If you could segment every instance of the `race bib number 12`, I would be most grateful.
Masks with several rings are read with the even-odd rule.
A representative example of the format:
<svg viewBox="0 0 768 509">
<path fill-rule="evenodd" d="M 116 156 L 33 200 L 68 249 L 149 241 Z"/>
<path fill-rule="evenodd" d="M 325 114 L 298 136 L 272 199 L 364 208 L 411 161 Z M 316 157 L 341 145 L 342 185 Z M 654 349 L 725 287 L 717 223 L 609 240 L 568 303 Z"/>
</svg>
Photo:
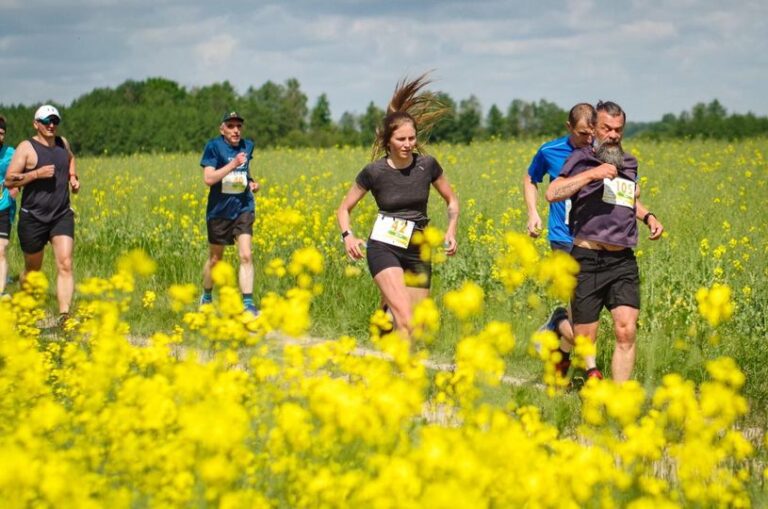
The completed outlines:
<svg viewBox="0 0 768 509">
<path fill-rule="evenodd" d="M 382 242 L 395 246 L 403 248 L 407 248 L 409 244 L 415 224 L 415 222 L 403 219 L 395 218 L 378 214 L 370 238 Z"/>
<path fill-rule="evenodd" d="M 624 207 L 633 208 L 635 204 L 635 191 L 636 183 L 627 179 L 618 177 L 613 179 L 604 179 L 604 183 L 603 202 Z"/>
</svg>

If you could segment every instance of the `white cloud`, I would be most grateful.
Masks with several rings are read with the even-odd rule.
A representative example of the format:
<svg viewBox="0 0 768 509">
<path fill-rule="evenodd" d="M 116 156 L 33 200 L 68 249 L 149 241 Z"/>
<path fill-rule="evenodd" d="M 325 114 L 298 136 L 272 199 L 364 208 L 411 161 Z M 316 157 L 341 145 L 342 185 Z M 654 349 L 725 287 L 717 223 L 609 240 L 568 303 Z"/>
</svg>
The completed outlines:
<svg viewBox="0 0 768 509">
<path fill-rule="evenodd" d="M 195 51 L 196 55 L 201 61 L 204 66 L 211 66 L 213 65 L 222 66 L 230 65 L 232 57 L 238 45 L 237 41 L 232 35 L 226 34 L 222 34 L 211 38 L 196 45 Z"/>
<path fill-rule="evenodd" d="M 653 119 L 668 111 L 679 111 L 692 105 L 679 103 L 680 98 L 722 98 L 729 110 L 768 113 L 768 97 L 754 84 L 768 81 L 768 4 L 762 0 L 744 0 L 724 6 L 714 0 L 635 0 L 625 3 L 602 0 L 565 0 L 555 4 L 543 2 L 512 3 L 505 0 L 389 2 L 343 0 L 331 3 L 297 0 L 274 2 L 217 4 L 200 0 L 46 0 L 42 10 L 39 2 L 0 1 L 0 67 L 3 71 L 2 101 L 7 104 L 52 99 L 65 103 L 97 87 L 115 86 L 128 79 L 164 76 L 190 88 L 228 80 L 242 92 L 249 86 L 296 77 L 312 103 L 320 93 L 327 93 L 336 117 L 346 110 L 362 112 L 370 100 L 383 105 L 398 78 L 435 68 L 436 86 L 459 100 L 475 94 L 486 107 L 494 102 L 504 109 L 514 97 L 533 101 L 542 97 L 566 107 L 575 102 L 598 97 L 620 99 L 636 118 Z M 56 36 L 56 52 L 47 51 L 37 26 Z"/>
</svg>

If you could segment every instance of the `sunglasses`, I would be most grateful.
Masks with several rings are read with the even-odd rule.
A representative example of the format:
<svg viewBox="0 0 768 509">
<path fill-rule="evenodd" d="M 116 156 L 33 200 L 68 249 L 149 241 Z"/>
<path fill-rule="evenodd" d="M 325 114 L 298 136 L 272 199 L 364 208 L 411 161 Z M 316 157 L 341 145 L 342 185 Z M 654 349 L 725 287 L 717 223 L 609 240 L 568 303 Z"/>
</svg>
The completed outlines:
<svg viewBox="0 0 768 509">
<path fill-rule="evenodd" d="M 49 116 L 44 119 L 36 119 L 38 120 L 36 121 L 45 126 L 48 126 L 52 124 L 55 126 L 59 125 L 61 121 L 58 117 L 54 116 Z"/>
</svg>

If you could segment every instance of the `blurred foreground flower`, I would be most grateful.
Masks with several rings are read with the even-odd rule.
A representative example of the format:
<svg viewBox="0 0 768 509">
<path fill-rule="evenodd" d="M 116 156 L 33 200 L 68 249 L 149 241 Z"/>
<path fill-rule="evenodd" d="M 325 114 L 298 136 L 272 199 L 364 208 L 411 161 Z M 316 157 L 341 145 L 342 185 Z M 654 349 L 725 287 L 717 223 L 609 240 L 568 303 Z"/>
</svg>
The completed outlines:
<svg viewBox="0 0 768 509">
<path fill-rule="evenodd" d="M 471 316 L 477 314 L 482 310 L 483 306 L 484 293 L 482 288 L 477 284 L 471 281 L 464 283 L 460 289 L 447 292 L 444 297 L 444 302 L 447 308 L 457 316 L 460 320 L 465 320 Z"/>
<path fill-rule="evenodd" d="M 168 290 L 171 301 L 171 306 L 174 311 L 178 312 L 186 306 L 194 302 L 197 296 L 197 287 L 193 284 L 185 284 L 181 285 L 172 285 Z M 220 262 L 217 266 L 222 265 Z"/>
<path fill-rule="evenodd" d="M 731 290 L 729 286 L 722 284 L 716 283 L 709 289 L 702 287 L 696 292 L 696 297 L 700 314 L 708 321 L 711 326 L 716 327 L 721 323 L 730 319 L 733 313 L 734 306 L 731 297 Z"/>
</svg>

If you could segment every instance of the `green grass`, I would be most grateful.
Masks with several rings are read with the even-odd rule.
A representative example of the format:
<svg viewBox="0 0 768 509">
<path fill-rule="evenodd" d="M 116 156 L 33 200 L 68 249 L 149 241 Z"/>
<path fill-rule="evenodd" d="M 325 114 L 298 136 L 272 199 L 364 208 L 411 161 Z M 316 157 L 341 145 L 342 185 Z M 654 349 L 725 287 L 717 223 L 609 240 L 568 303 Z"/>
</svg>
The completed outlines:
<svg viewBox="0 0 768 509">
<path fill-rule="evenodd" d="M 768 295 L 764 281 L 768 275 L 767 166 L 768 140 L 760 139 L 731 144 L 724 142 L 682 141 L 625 143 L 639 158 L 644 203 L 657 214 L 668 232 L 664 239 L 650 243 L 643 225 L 637 250 L 642 282 L 642 306 L 635 377 L 652 389 L 666 373 L 675 371 L 697 381 L 704 377 L 702 360 L 732 355 L 748 375 L 746 390 L 755 413 L 766 407 L 768 377 L 762 352 L 767 334 Z M 83 191 L 73 201 L 77 213 L 75 267 L 76 280 L 110 275 L 120 254 L 132 248 L 144 248 L 159 264 L 155 275 L 138 283 L 134 305 L 126 316 L 134 335 L 170 330 L 180 319 L 166 308 L 165 290 L 173 283 L 199 283 L 207 249 L 204 220 L 206 190 L 201 177 L 198 154 L 120 156 L 78 159 Z M 257 151 L 251 168 L 264 185 L 257 198 L 257 220 L 254 237 L 255 295 L 290 288 L 291 280 L 264 276 L 263 269 L 274 257 L 288 260 L 293 249 L 313 244 L 326 255 L 326 271 L 319 281 L 325 290 L 312 304 L 313 334 L 324 338 L 348 334 L 366 340 L 368 317 L 378 305 L 379 296 L 362 262 L 363 275 L 354 279 L 343 277 L 346 261 L 335 223 L 335 209 L 368 157 L 364 149 L 276 149 Z M 442 294 L 469 279 L 480 283 L 486 291 L 486 310 L 474 322 L 477 327 L 489 320 L 511 321 L 519 344 L 508 360 L 509 373 L 536 374 L 539 366 L 525 353 L 529 336 L 557 303 L 542 296 L 542 306 L 529 308 L 527 296 L 538 291 L 529 283 L 510 296 L 492 276 L 492 265 L 505 230 L 524 231 L 526 218 L 520 182 L 538 144 L 529 142 L 486 142 L 465 146 L 436 146 L 431 149 L 456 189 L 462 205 L 458 256 L 435 268 L 432 293 L 440 306 Z M 731 285 L 737 307 L 734 318 L 718 330 L 718 342 L 709 341 L 713 333 L 696 311 L 695 290 L 718 281 Z M 463 328 L 446 311 L 443 316 L 441 335 L 431 348 L 433 358 L 449 359 Z M 599 364 L 607 369 L 614 342 L 609 317 L 604 312 L 599 334 Z M 368 230 L 375 208 L 370 195 L 353 212 L 353 228 L 360 233 Z M 446 226 L 444 202 L 434 192 L 429 206 L 434 225 Z M 9 254 L 11 273 L 19 273 L 23 261 L 14 235 Z M 139 302 L 145 290 L 157 291 L 159 301 L 153 310 L 142 309 Z M 53 282 L 51 252 L 47 250 L 45 270 Z M 536 242 L 542 255 L 549 250 L 544 239 Z M 227 260 L 236 265 L 234 249 L 228 249 Z M 54 310 L 54 290 L 50 288 L 49 310 Z M 546 204 L 541 191 L 540 209 L 545 216 Z M 702 240 L 709 242 L 708 252 L 701 253 Z"/>
</svg>

